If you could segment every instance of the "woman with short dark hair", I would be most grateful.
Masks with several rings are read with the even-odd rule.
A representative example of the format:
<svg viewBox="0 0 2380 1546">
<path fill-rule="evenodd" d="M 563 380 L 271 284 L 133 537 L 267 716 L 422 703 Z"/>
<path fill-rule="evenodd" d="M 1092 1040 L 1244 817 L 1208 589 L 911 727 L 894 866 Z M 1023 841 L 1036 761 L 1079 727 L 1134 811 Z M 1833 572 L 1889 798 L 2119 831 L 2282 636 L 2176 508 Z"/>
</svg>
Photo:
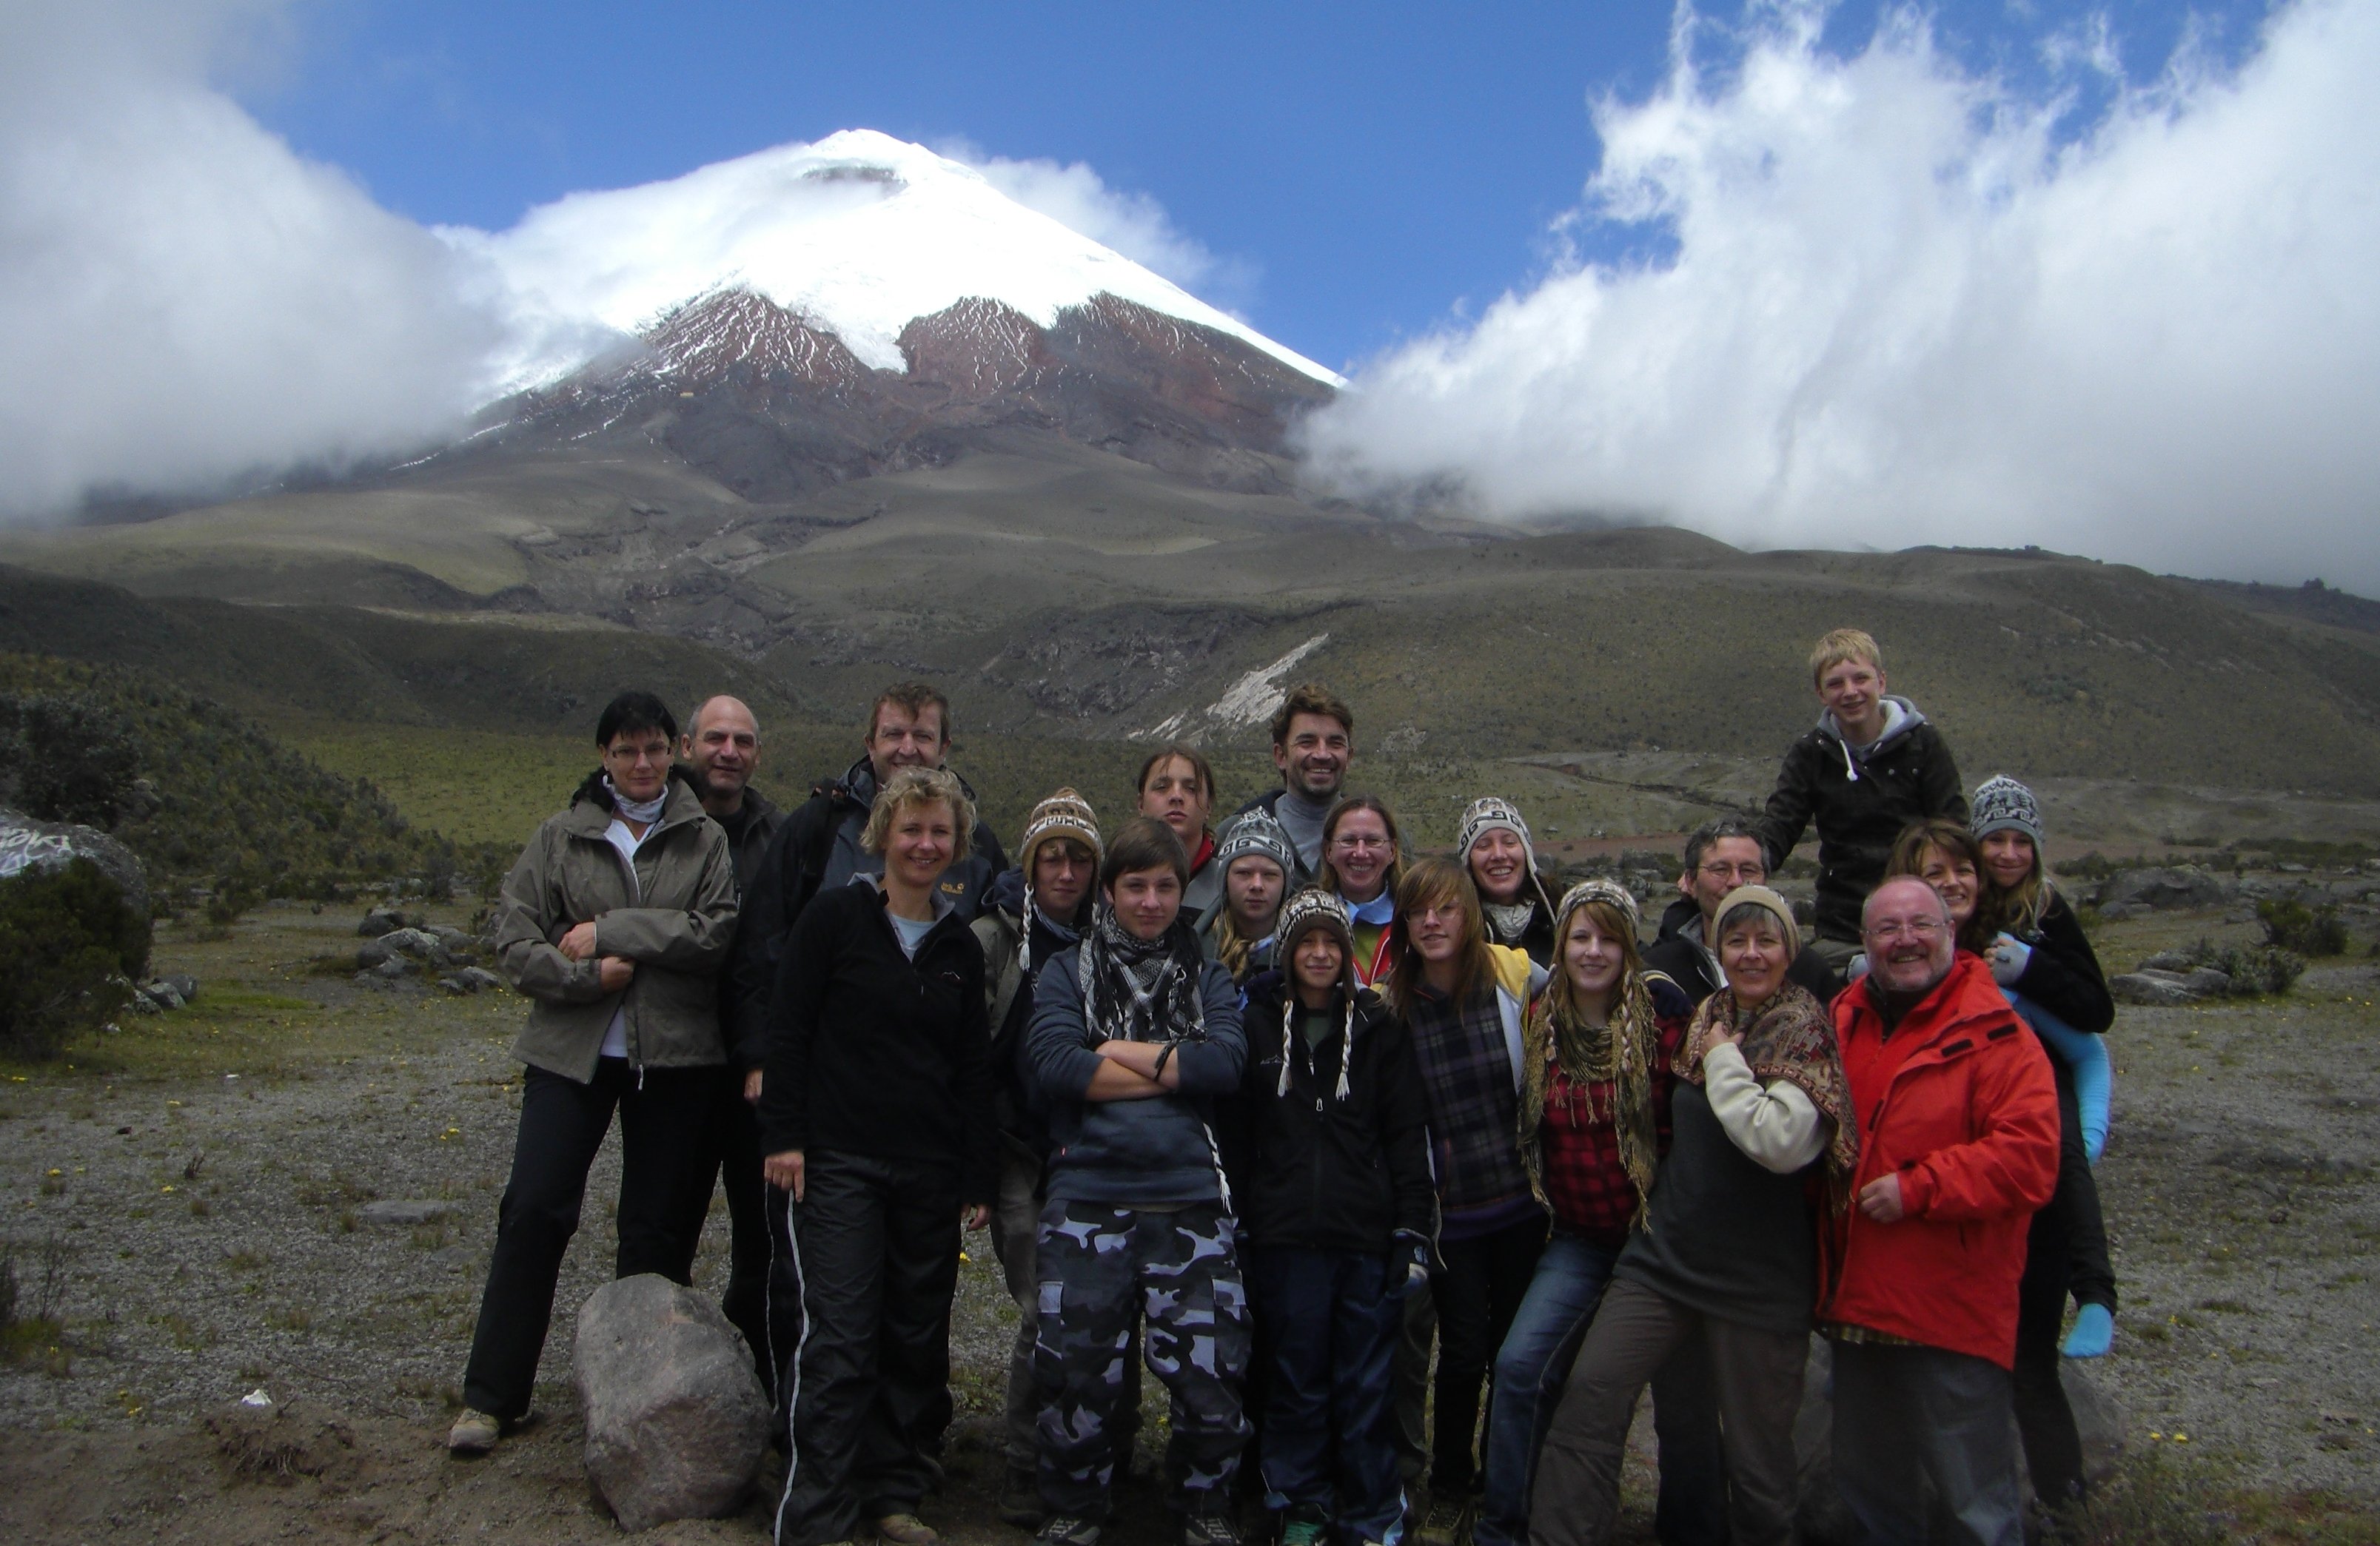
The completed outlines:
<svg viewBox="0 0 2380 1546">
<path fill-rule="evenodd" d="M 564 1254 L 578 1224 L 588 1174 L 617 1109 L 624 1133 L 615 1274 L 659 1274 L 684 1283 L 716 1167 L 709 1128 L 726 1055 L 716 1009 L 715 979 L 734 936 L 737 910 L 733 855 L 724 832 L 705 815 L 698 790 L 671 772 L 677 721 L 652 694 L 626 692 L 605 707 L 595 731 L 602 765 L 577 788 L 565 810 L 543 822 L 503 883 L 494 926 L 499 970 L 530 1004 L 513 1054 L 526 1065 L 514 1155 L 464 1383 L 464 1409 L 449 1431 L 451 1452 L 484 1455 L 528 1409 Z"/>
</svg>

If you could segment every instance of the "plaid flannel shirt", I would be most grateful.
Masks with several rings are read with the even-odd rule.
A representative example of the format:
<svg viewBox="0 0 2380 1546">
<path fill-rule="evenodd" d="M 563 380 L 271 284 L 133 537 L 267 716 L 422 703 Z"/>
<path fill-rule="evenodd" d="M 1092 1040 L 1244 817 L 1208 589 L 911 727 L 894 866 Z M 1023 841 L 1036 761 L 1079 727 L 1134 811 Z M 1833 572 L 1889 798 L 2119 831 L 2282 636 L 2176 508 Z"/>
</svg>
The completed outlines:
<svg viewBox="0 0 2380 1546">
<path fill-rule="evenodd" d="M 1549 1070 L 1540 1138 L 1544 1190 L 1560 1227 L 1596 1245 L 1616 1249 L 1624 1243 L 1638 1206 L 1637 1194 L 1621 1162 L 1616 1128 L 1608 1118 L 1598 1119 L 1589 1113 L 1609 1110 L 1614 1093 L 1610 1081 L 1575 1087 L 1556 1063 Z M 1675 1081 L 1672 1065 L 1688 1026 L 1685 1017 L 1658 1018 L 1651 1085 L 1656 1125 L 1657 1158 L 1667 1154 L 1671 1138 L 1671 1094 Z"/>
</svg>

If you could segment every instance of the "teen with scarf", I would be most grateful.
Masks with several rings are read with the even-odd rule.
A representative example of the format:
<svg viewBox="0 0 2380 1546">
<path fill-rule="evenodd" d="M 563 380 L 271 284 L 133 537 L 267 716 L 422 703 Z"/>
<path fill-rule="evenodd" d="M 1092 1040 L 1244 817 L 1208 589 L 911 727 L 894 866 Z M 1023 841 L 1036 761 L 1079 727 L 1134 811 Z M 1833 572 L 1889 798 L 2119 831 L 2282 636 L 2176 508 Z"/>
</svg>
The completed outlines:
<svg viewBox="0 0 2380 1546">
<path fill-rule="evenodd" d="M 1679 1056 L 1671 1104 L 1672 1141 L 1645 1201 L 1645 1227 L 1631 1234 L 1585 1339 L 1540 1454 L 1528 1536 L 1534 1546 L 1581 1546 L 1611 1539 L 1617 1516 L 1621 1459 L 1631 1418 L 1643 1387 L 1682 1345 L 1698 1343 L 1706 1356 L 1723 1430 L 1730 1540 L 1738 1546 L 1781 1546 L 1793 1540 L 1798 1470 L 1791 1429 L 1800 1405 L 1818 1274 L 1811 1191 L 1840 1208 L 1856 1161 L 1858 1141 L 1832 1025 L 1818 1001 L 1786 977 L 1801 942 L 1789 903 L 1764 887 L 1741 887 L 1720 905 L 1717 941 L 1729 984 L 1696 1009 Z"/>
<path fill-rule="evenodd" d="M 1517 807 L 1512 802 L 1490 795 L 1472 803 L 1459 823 L 1456 849 L 1479 891 L 1484 920 L 1491 942 L 1523 949 L 1537 966 L 1552 969 L 1557 949 L 1552 898 L 1537 864 L 1529 830 Z"/>
<path fill-rule="evenodd" d="M 1615 881 L 1596 878 L 1569 888 L 1553 915 L 1560 953 L 1554 976 L 1533 1004 L 1524 1033 L 1519 1134 L 1521 1155 L 1536 1196 L 1554 1218 L 1550 1238 L 1496 1359 L 1484 1452 L 1485 1487 L 1473 1538 L 1481 1546 L 1514 1546 L 1526 1539 L 1529 1495 L 1539 1445 L 1584 1333 L 1631 1231 L 1641 1226 L 1657 1165 L 1670 1146 L 1672 1069 L 1694 1006 L 1673 981 L 1643 966 L 1637 951 L 1639 914 L 1634 896 Z M 1653 1379 L 1662 1486 L 1657 1530 L 1664 1540 L 1715 1539 L 1724 1534 L 1723 1463 L 1702 1359 L 1676 1358 Z"/>
<path fill-rule="evenodd" d="M 1414 864 L 1398 888 L 1398 908 L 1407 939 L 1391 976 L 1389 1001 L 1412 1035 L 1430 1109 L 1433 1162 L 1441 1211 L 1439 1269 L 1430 1283 L 1439 1343 L 1430 1467 L 1430 1501 L 1419 1534 L 1424 1546 L 1448 1546 L 1461 1535 L 1479 1479 L 1474 1446 L 1488 1367 L 1511 1326 L 1546 1240 L 1546 1219 L 1522 1160 L 1518 1139 L 1523 1085 L 1522 1029 L 1536 971 L 1522 951 L 1487 943 L 1475 887 L 1461 864 L 1434 856 Z"/>
<path fill-rule="evenodd" d="M 655 695 L 629 691 L 605 707 L 595 730 L 602 765 L 574 792 L 567 809 L 542 823 L 503 883 L 495 923 L 499 969 L 530 1006 L 513 1054 L 526 1066 L 516 1146 L 464 1384 L 465 1408 L 450 1430 L 449 1448 L 458 1455 L 484 1455 L 528 1409 L 563 1258 L 579 1219 L 587 1178 L 617 1109 L 623 1130 L 616 1275 L 657 1273 L 684 1282 L 711 1186 L 711 1106 L 727 1057 L 716 1009 L 716 973 L 729 948 L 737 918 L 734 860 L 724 832 L 706 816 L 697 790 L 670 775 L 675 719 Z"/>
<path fill-rule="evenodd" d="M 1245 1263 L 1254 1310 L 1262 1325 L 1269 1378 L 1264 1382 L 1262 1469 L 1268 1505 L 1281 1515 L 1281 1546 L 1313 1546 L 1328 1532 L 1348 1546 L 1392 1540 L 1405 1510 L 1394 1443 L 1386 1424 L 1391 1360 L 1406 1299 L 1425 1285 L 1438 1214 L 1427 1154 L 1427 1111 L 1407 1033 L 1370 990 L 1355 985 L 1348 968 L 1354 950 L 1343 905 L 1327 892 L 1307 889 L 1283 908 L 1279 936 L 1282 967 L 1251 984 L 1245 1023 L 1251 1040 L 1247 1077 L 1225 1112 L 1224 1146 L 1246 1234 Z"/>
<path fill-rule="evenodd" d="M 1230 1198 L 1211 1123 L 1213 1100 L 1238 1088 L 1245 1057 L 1236 989 L 1223 967 L 1205 960 L 1180 904 L 1189 862 L 1163 822 L 1135 816 L 1110 842 L 1099 876 L 1105 908 L 1080 942 L 1042 967 L 1020 1059 L 1024 1086 L 1045 1111 L 1051 1143 L 1038 1236 L 1039 1490 L 1048 1516 L 1038 1538 L 1053 1546 L 1095 1546 L 1111 1507 L 1111 1483 L 1118 1463 L 1119 1406 L 1135 1304 L 1147 1321 L 1148 1364 L 1172 1396 L 1167 1474 L 1175 1480 L 1184 1546 L 1237 1546 L 1228 1502 L 1247 1431 L 1239 1401 L 1250 1335 Z"/>
</svg>

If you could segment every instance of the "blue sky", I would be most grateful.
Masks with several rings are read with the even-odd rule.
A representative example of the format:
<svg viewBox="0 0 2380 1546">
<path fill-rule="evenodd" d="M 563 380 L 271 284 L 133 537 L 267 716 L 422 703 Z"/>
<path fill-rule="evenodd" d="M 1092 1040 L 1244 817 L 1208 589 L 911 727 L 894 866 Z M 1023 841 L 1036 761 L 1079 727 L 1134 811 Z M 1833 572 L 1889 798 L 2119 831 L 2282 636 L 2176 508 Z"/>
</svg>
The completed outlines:
<svg viewBox="0 0 2380 1546">
<path fill-rule="evenodd" d="M 1598 156 L 1589 103 L 1605 93 L 1640 99 L 1664 77 L 1671 13 L 1661 4 L 953 6 L 835 7 L 731 0 L 552 5 L 335 0 L 294 10 L 273 66 L 234 79 L 242 103 L 305 155 L 343 167 L 388 209 L 419 221 L 504 229 L 530 206 L 573 190 L 642 184 L 767 146 L 863 126 L 937 146 L 961 139 L 995 156 L 1088 163 L 1111 187 L 1154 198 L 1180 229 L 1224 260 L 1208 296 L 1311 357 L 1346 367 L 1534 282 L 1549 262 L 1548 226 L 1576 203 Z M 2155 78 L 2186 30 L 2225 61 L 2252 42 L 2266 7 L 2260 0 L 2108 0 L 2099 5 L 1963 0 L 1929 8 L 1940 46 L 1967 68 L 2048 91 L 2043 40 L 2079 35 L 2102 18 L 2131 78 Z M 1824 45 L 1840 54 L 1865 47 L 1883 7 L 1859 0 L 1827 15 Z M 2079 95 L 2072 124 L 2086 124 L 2105 97 L 2087 72 L 2058 78 Z M 1713 4 L 1703 14 L 1722 34 L 1743 8 Z M 1586 255 L 1610 256 L 1610 233 L 1586 231 Z"/>
</svg>

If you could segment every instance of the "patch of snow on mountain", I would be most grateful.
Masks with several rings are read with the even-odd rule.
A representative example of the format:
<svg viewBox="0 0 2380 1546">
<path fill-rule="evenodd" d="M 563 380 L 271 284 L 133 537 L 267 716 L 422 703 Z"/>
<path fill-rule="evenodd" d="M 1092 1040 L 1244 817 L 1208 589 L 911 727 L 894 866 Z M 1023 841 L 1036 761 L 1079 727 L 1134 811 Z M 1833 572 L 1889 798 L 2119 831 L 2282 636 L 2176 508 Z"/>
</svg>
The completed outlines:
<svg viewBox="0 0 2380 1546">
<path fill-rule="evenodd" d="M 997 299 L 1047 328 L 1061 310 L 1104 292 L 1234 335 L 1305 374 L 1337 386 L 1343 380 L 1107 248 L 1008 198 L 975 169 L 873 130 L 852 130 L 703 167 L 675 179 L 612 191 L 577 193 L 536 209 L 502 235 L 448 228 L 446 240 L 491 259 L 511 292 L 524 337 L 556 341 L 528 345 L 511 370 L 516 385 L 548 379 L 577 365 L 587 323 L 633 333 L 697 296 L 741 284 L 837 337 L 866 366 L 899 372 L 905 363 L 897 341 L 906 324 L 972 296 Z"/>
</svg>

